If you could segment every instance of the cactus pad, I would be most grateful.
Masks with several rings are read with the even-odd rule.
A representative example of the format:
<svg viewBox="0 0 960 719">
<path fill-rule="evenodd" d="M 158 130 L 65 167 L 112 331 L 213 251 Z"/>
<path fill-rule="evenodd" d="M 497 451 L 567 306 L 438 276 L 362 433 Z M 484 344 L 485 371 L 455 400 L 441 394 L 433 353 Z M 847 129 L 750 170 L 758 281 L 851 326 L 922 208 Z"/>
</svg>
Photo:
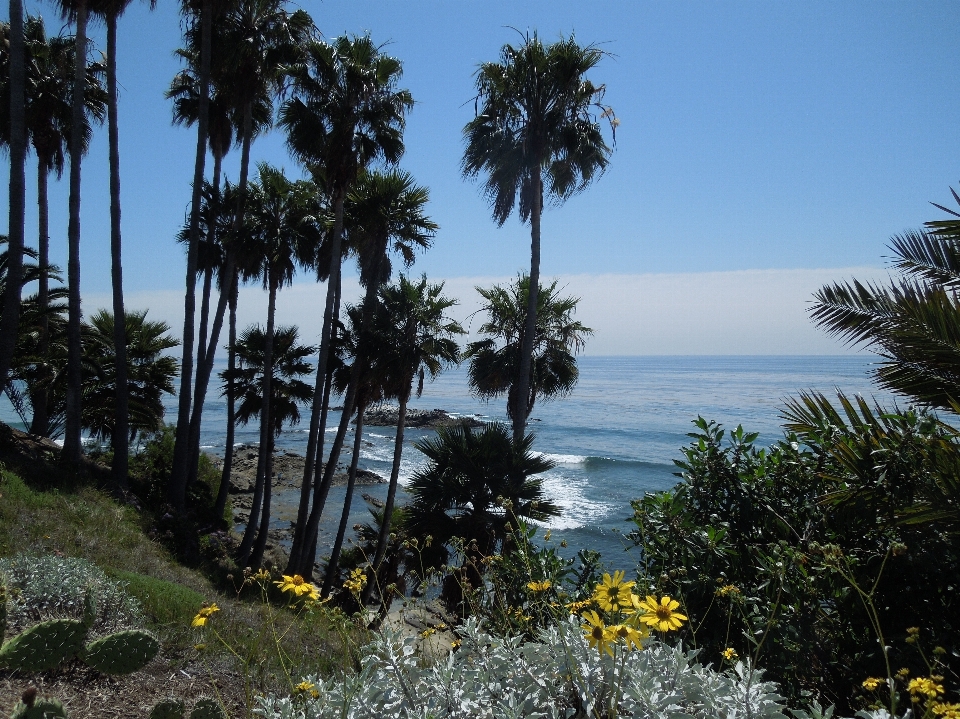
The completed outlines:
<svg viewBox="0 0 960 719">
<path fill-rule="evenodd" d="M 61 702 L 55 699 L 45 698 L 33 698 L 30 703 L 26 704 L 22 701 L 17 704 L 10 719 L 66 719 L 67 715 L 65 710 Z"/>
<path fill-rule="evenodd" d="M 20 671 L 33 672 L 52 669 L 76 655 L 82 648 L 87 629 L 82 622 L 69 619 L 57 619 L 43 622 L 33 626 L 3 644 L 0 648 L 0 666 Z"/>
<path fill-rule="evenodd" d="M 87 645 L 81 653 L 81 659 L 89 666 L 106 674 L 127 674 L 141 669 L 158 653 L 160 646 L 156 638 L 143 630 L 125 630 L 101 638 Z"/>
<path fill-rule="evenodd" d="M 220 705 L 212 699 L 208 698 L 203 698 L 197 701 L 190 715 L 190 719 L 226 719 L 226 715 Z"/>
<path fill-rule="evenodd" d="M 185 708 L 182 701 L 173 699 L 166 699 L 159 702 L 154 706 L 149 715 L 149 719 L 184 719 L 185 715 Z"/>
</svg>

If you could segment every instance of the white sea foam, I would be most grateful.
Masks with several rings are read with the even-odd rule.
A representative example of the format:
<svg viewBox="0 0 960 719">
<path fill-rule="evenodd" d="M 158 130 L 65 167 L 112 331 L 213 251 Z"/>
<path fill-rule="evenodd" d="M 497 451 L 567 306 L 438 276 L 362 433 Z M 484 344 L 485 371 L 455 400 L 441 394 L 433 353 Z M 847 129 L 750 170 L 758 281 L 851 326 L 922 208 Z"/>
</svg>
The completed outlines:
<svg viewBox="0 0 960 719">
<path fill-rule="evenodd" d="M 588 458 L 587 456 L 567 454 L 543 453 L 534 451 L 532 454 L 553 462 L 556 464 L 571 465 L 576 465 L 585 463 Z"/>
<path fill-rule="evenodd" d="M 588 524 L 596 525 L 614 509 L 613 505 L 587 498 L 583 490 L 588 486 L 586 480 L 572 478 L 567 473 L 549 472 L 542 475 L 544 496 L 560 507 L 561 515 L 536 524 L 558 530 L 578 528 Z"/>
</svg>

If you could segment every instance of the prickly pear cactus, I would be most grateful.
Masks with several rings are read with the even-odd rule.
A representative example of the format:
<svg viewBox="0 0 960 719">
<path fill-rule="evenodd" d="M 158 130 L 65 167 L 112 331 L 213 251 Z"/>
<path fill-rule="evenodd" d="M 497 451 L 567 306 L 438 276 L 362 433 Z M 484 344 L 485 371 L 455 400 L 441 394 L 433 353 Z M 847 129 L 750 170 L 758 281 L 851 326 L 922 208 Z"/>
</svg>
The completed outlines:
<svg viewBox="0 0 960 719">
<path fill-rule="evenodd" d="M 33 626 L 4 643 L 0 648 L 0 667 L 27 672 L 34 672 L 52 669 L 74 656 L 82 649 L 87 630 L 82 622 L 69 619 L 56 619 L 43 622 Z"/>
<path fill-rule="evenodd" d="M 221 707 L 215 700 L 208 698 L 203 698 L 197 701 L 190 715 L 190 719 L 227 719 L 226 715 Z"/>
<path fill-rule="evenodd" d="M 167 699 L 161 701 L 153 707 L 149 715 L 149 719 L 185 719 L 185 707 L 183 701 L 172 699 Z"/>
<path fill-rule="evenodd" d="M 127 674 L 141 669 L 158 653 L 160 646 L 158 640 L 150 634 L 141 630 L 125 630 L 101 638 L 87 645 L 80 654 L 81 658 L 88 666 L 107 674 Z"/>
<path fill-rule="evenodd" d="M 37 689 L 32 687 L 23 694 L 20 702 L 15 707 L 10 719 L 66 719 L 67 715 L 62 703 L 58 700 L 50 698 L 37 697 Z"/>
</svg>

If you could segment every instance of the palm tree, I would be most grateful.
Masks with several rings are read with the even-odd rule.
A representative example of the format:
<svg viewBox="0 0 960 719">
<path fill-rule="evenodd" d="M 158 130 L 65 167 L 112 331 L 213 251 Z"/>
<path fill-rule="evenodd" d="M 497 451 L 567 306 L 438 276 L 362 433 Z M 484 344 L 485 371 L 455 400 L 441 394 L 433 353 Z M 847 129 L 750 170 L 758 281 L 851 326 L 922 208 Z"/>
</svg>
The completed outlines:
<svg viewBox="0 0 960 719">
<path fill-rule="evenodd" d="M 9 0 L 10 22 L 8 32 L 10 50 L 7 69 L 9 80 L 8 106 L 9 111 L 10 165 L 9 198 L 9 253 L 8 280 L 2 303 L 2 314 L 0 318 L 0 387 L 5 386 L 13 359 L 18 333 L 23 261 L 25 209 L 25 163 L 27 139 L 25 121 L 25 51 L 22 0 Z"/>
<path fill-rule="evenodd" d="M 321 592 L 321 596 L 329 596 L 334 578 L 338 575 L 338 565 L 349 519 L 359 462 L 364 425 L 364 412 L 367 406 L 383 399 L 385 385 L 390 379 L 377 370 L 386 369 L 383 365 L 367 364 L 358 375 L 353 370 L 360 359 L 360 343 L 364 329 L 362 325 L 364 308 L 356 305 L 346 307 L 349 324 L 342 337 L 342 348 L 344 356 L 353 356 L 353 365 L 343 363 L 333 377 L 333 385 L 341 395 L 345 393 L 352 382 L 357 382 L 355 407 L 356 413 L 354 442 L 343 507 L 338 529 L 327 566 Z M 345 408 L 342 413 L 349 420 L 349 415 Z"/>
<path fill-rule="evenodd" d="M 541 285 L 537 294 L 536 331 L 532 343 L 533 356 L 527 394 L 521 403 L 518 399 L 520 389 L 517 380 L 527 323 L 530 281 L 528 276 L 522 275 L 508 287 L 496 285 L 489 289 L 476 288 L 485 301 L 484 310 L 489 317 L 478 332 L 488 337 L 469 344 L 464 358 L 470 358 L 469 385 L 474 394 L 485 400 L 508 395 L 507 410 L 514 424 L 525 425 L 538 397 L 546 399 L 565 396 L 572 391 L 579 377 L 575 355 L 583 348 L 586 337 L 592 334 L 592 330 L 572 318 L 580 298 L 557 296 L 557 280 L 547 286 Z M 519 418 L 515 413 L 520 406 L 523 413 Z"/>
<path fill-rule="evenodd" d="M 430 191 L 417 185 L 408 173 L 393 170 L 385 172 L 361 172 L 345 203 L 344 229 L 351 250 L 357 255 L 361 284 L 365 286 L 365 295 L 358 324 L 359 331 L 356 358 L 350 370 L 353 380 L 345 386 L 344 409 L 325 472 L 315 471 L 314 482 L 318 488 L 314 505 L 317 515 L 322 514 L 337 461 L 343 445 L 362 379 L 368 368 L 371 353 L 380 343 L 373 336 L 368 342 L 363 328 L 369 326 L 377 307 L 377 292 L 391 274 L 390 249 L 399 254 L 406 266 L 410 266 L 415 259 L 415 250 L 429 247 L 438 226 L 424 214 Z"/>
<path fill-rule="evenodd" d="M 305 60 L 292 71 L 292 98 L 282 105 L 279 122 L 288 132 L 288 146 L 295 156 L 311 168 L 333 207 L 334 222 L 330 241 L 328 281 L 317 373 L 303 480 L 304 484 L 312 482 L 317 456 L 324 379 L 327 375 L 336 299 L 339 289 L 345 199 L 361 169 L 377 158 L 395 164 L 403 153 L 402 133 L 406 114 L 414 104 L 410 93 L 397 87 L 403 70 L 400 61 L 381 52 L 368 36 L 336 38 L 331 44 L 316 40 L 307 47 Z M 320 515 L 316 496 L 321 483 L 314 483 L 314 500 L 308 520 L 299 522 L 291 551 L 289 570 L 309 575 L 313 562 L 313 551 Z M 327 466 L 329 472 L 337 463 L 332 456 Z"/>
<path fill-rule="evenodd" d="M 600 119 L 608 119 L 614 132 L 617 122 L 612 109 L 602 103 L 606 87 L 594 84 L 583 76 L 605 56 L 595 45 L 579 46 L 573 36 L 545 46 L 534 33 L 517 48 L 508 44 L 501 49 L 501 62 L 482 63 L 477 74 L 477 116 L 463 128 L 467 144 L 461 166 L 465 176 L 473 177 L 485 172 L 484 193 L 491 202 L 494 219 L 501 227 L 512 213 L 519 193 L 519 217 L 531 225 L 531 288 L 518 370 L 516 402 L 528 396 L 536 322 L 540 268 L 541 216 L 545 192 L 558 203 L 583 190 L 607 167 L 611 150 L 602 136 Z M 526 416 L 520 403 L 512 411 L 514 439 L 519 442 L 523 436 Z"/>
<path fill-rule="evenodd" d="M 73 69 L 75 64 L 75 38 L 62 36 L 47 38 L 43 18 L 28 16 L 24 29 L 27 55 L 26 130 L 37 157 L 38 235 L 38 256 L 40 269 L 38 295 L 38 317 L 41 323 L 37 357 L 40 363 L 36 369 L 39 375 L 49 375 L 52 369 L 45 361 L 50 338 L 46 308 L 50 302 L 48 180 L 51 172 L 56 172 L 58 179 L 62 177 L 72 118 Z M 91 120 L 102 123 L 106 115 L 106 94 L 100 81 L 106 69 L 102 63 L 90 62 L 87 66 L 84 100 L 86 107 L 83 132 L 83 153 L 87 151 L 92 134 Z M 33 397 L 33 415 L 29 431 L 34 434 L 48 437 L 47 402 L 42 392 Z M 9 54 L 0 50 L 0 106 L 9 105 Z M 0 144 L 8 146 L 10 130 L 8 114 L 0 114 Z M 1 24 L 0 33 L 4 46 L 9 35 L 9 25 Z"/>
<path fill-rule="evenodd" d="M 534 436 L 528 433 L 521 442 L 514 441 L 506 425 L 491 424 L 476 432 L 466 425 L 438 429 L 436 437 L 422 440 L 413 445 L 429 459 L 428 467 L 415 473 L 407 487 L 412 497 L 407 509 L 408 516 L 407 531 L 416 537 L 432 536 L 433 542 L 429 552 L 425 547 L 424 559 L 429 565 L 438 567 L 449 562 L 451 541 L 455 538 L 462 539 L 465 552 L 464 577 L 475 587 L 480 586 L 481 558 L 495 553 L 506 537 L 508 524 L 516 517 L 543 521 L 559 514 L 561 509 L 543 496 L 543 480 L 533 477 L 554 467 L 551 461 L 531 451 Z M 446 598 L 455 598 L 460 594 L 452 581 L 443 588 Z"/>
<path fill-rule="evenodd" d="M 261 497 L 265 497 L 264 504 L 266 510 L 269 506 L 270 485 L 268 479 L 270 417 L 270 385 L 273 374 L 273 341 L 277 291 L 283 286 L 291 283 L 302 246 L 315 246 L 318 220 L 310 211 L 313 207 L 314 185 L 306 181 L 291 182 L 277 169 L 261 162 L 258 166 L 259 181 L 251 188 L 242 242 L 247 255 L 252 261 L 249 271 L 251 277 L 259 278 L 268 294 L 267 320 L 263 353 L 263 407 L 261 411 L 261 432 L 257 476 L 250 521 L 238 551 L 241 564 L 245 566 L 254 538 L 253 531 Z M 266 533 L 260 533 L 259 543 L 266 542 Z"/>
<path fill-rule="evenodd" d="M 80 280 L 80 216 L 81 162 L 85 143 L 84 130 L 85 98 L 88 52 L 86 32 L 89 7 L 87 0 L 58 0 L 63 17 L 75 21 L 75 58 L 72 103 L 71 134 L 69 146 L 70 162 L 69 214 L 68 231 L 68 309 L 67 342 L 68 347 L 64 444 L 62 454 L 67 462 L 75 464 L 79 462 L 81 455 L 83 373 Z"/>
<path fill-rule="evenodd" d="M 377 574 L 386 552 L 394 510 L 402 454 L 407 407 L 417 379 L 416 396 L 422 395 L 425 377 L 435 378 L 445 367 L 459 362 L 460 352 L 455 337 L 465 333 L 464 329 L 444 313 L 456 304 L 456 300 L 442 296 L 443 284 L 428 284 L 425 275 L 415 284 L 401 274 L 399 283 L 380 289 L 380 311 L 376 314 L 372 333 L 382 341 L 376 362 L 388 363 L 397 380 L 393 388 L 399 403 L 398 421 L 392 466 L 384 512 L 372 564 L 372 573 Z M 369 597 L 374 581 L 368 583 L 365 597 Z"/>
<path fill-rule="evenodd" d="M 125 357 L 127 341 L 123 334 L 127 326 L 124 320 L 124 304 L 122 284 L 122 251 L 119 152 L 118 98 L 117 85 L 117 22 L 132 0 L 95 0 L 92 11 L 105 20 L 107 28 L 107 50 L 106 54 L 107 74 L 110 195 L 111 239 L 111 266 L 113 315 L 118 319 L 112 324 L 115 332 L 114 344 L 117 355 L 116 368 L 117 376 L 115 406 L 115 435 L 112 442 L 113 450 L 112 474 L 114 482 L 121 486 L 126 485 L 129 461 L 128 433 L 129 413 L 126 376 L 127 364 Z M 151 9 L 155 8 L 156 0 L 150 0 Z"/>
<path fill-rule="evenodd" d="M 140 433 L 146 434 L 159 431 L 163 425 L 164 408 L 162 400 L 163 394 L 174 394 L 174 379 L 178 370 L 177 360 L 165 353 L 180 343 L 169 335 L 170 328 L 165 322 L 146 320 L 147 310 L 126 312 L 124 319 L 126 324 L 124 336 L 127 343 L 126 352 L 120 354 L 115 346 L 114 315 L 106 310 L 99 310 L 84 326 L 84 353 L 88 376 L 84 384 L 84 403 L 83 426 L 94 437 L 102 441 L 116 442 L 120 431 L 116 423 L 115 398 L 120 392 L 117 385 L 126 376 L 127 392 L 130 399 L 127 443 Z M 128 365 L 122 376 L 117 367 L 122 356 Z"/>
<path fill-rule="evenodd" d="M 815 323 L 852 344 L 868 347 L 884 358 L 874 373 L 882 387 L 904 395 L 921 404 L 956 412 L 960 402 L 960 299 L 956 296 L 960 283 L 960 213 L 936 204 L 955 219 L 926 222 L 925 229 L 894 236 L 889 247 L 894 252 L 893 267 L 902 273 L 902 277 L 886 286 L 854 280 L 826 286 L 817 292 L 809 313 Z M 954 197 L 960 205 L 960 197 L 954 192 Z"/>
<path fill-rule="evenodd" d="M 236 0 L 217 21 L 216 64 L 211 70 L 216 83 L 232 95 L 231 105 L 241 109 L 242 125 L 242 148 L 236 220 L 238 229 L 243 219 L 249 164 L 250 147 L 254 130 L 254 106 L 265 98 L 272 98 L 280 91 L 285 80 L 288 67 L 299 60 L 303 46 L 313 31 L 313 22 L 304 10 L 287 13 L 285 0 Z M 183 359 L 175 450 L 169 488 L 172 504 L 182 508 L 190 472 L 190 433 L 193 367 L 196 256 L 193 237 L 198 237 L 199 228 L 194 232 L 192 223 L 185 311 Z M 208 130 L 206 125 L 207 101 L 200 107 L 201 143 L 206 144 Z M 194 205 L 199 214 L 199 185 L 202 181 L 202 177 L 195 178 Z M 209 89 L 202 83 L 201 101 Z"/>
<path fill-rule="evenodd" d="M 197 276 L 203 276 L 199 331 L 196 355 L 197 370 L 194 388 L 194 402 L 190 422 L 187 485 L 196 481 L 199 459 L 200 427 L 204 402 L 225 312 L 236 292 L 236 271 L 229 276 L 228 259 L 235 263 L 235 257 L 227 258 L 225 250 L 231 245 L 220 240 L 230 234 L 231 224 L 219 222 L 223 208 L 234 206 L 238 198 L 235 192 L 228 200 L 226 191 L 220 191 L 222 161 L 234 140 L 243 143 L 243 107 L 236 107 L 237 94 L 230 85 L 230 77 L 220 73 L 215 79 L 208 103 L 208 142 L 214 161 L 211 189 L 205 190 L 201 202 L 201 213 L 197 252 Z M 188 47 L 179 49 L 176 54 L 188 64 L 173 80 L 165 96 L 174 101 L 174 123 L 189 126 L 197 122 L 199 115 L 200 82 L 198 72 L 200 53 L 196 31 L 187 33 Z M 257 96 L 253 102 L 251 140 L 271 125 L 273 107 L 270 96 Z M 218 275 L 219 297 L 212 328 L 209 328 L 210 298 L 214 274 Z M 189 243 L 189 225 L 179 237 Z M 224 51 L 212 46 L 211 54 L 222 57 Z M 232 423 L 228 423 L 228 432 L 232 432 Z M 235 341 L 235 306 L 233 335 Z M 230 218 L 235 218 L 235 213 L 228 213 Z"/>
<path fill-rule="evenodd" d="M 240 365 L 235 370 L 221 373 L 225 393 L 228 388 L 241 399 L 234 420 L 244 426 L 254 417 L 260 417 L 262 434 L 265 423 L 267 430 L 267 443 L 261 446 L 261 454 L 270 458 L 266 470 L 268 488 L 272 472 L 272 455 L 276 437 L 280 435 L 285 424 L 296 425 L 300 420 L 299 406 L 308 404 L 312 395 L 312 388 L 299 378 L 309 374 L 313 368 L 306 360 L 317 348 L 297 344 L 298 332 L 297 327 L 277 327 L 271 339 L 259 324 L 245 329 L 235 346 Z M 257 567 L 261 565 L 269 528 L 270 510 L 270 491 L 265 493 L 257 543 L 249 560 L 251 566 Z M 265 396 L 271 398 L 267 417 L 263 410 L 269 406 L 262 400 Z M 248 527 L 256 522 L 252 509 Z M 267 355 L 271 352 L 276 357 L 267 363 Z M 272 372 L 266 369 L 268 364 L 272 364 Z"/>
</svg>

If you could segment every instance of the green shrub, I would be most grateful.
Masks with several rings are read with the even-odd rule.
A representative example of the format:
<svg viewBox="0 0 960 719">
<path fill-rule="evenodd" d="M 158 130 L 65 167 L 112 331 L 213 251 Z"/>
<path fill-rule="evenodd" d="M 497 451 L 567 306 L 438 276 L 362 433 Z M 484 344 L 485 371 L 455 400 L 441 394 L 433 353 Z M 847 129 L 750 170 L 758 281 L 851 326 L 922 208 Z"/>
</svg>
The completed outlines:
<svg viewBox="0 0 960 719">
<path fill-rule="evenodd" d="M 960 614 L 955 587 L 960 565 L 960 543 L 941 513 L 916 523 L 916 509 L 927 507 L 941 476 L 944 452 L 960 458 L 955 432 L 928 415 L 916 412 L 888 413 L 841 399 L 845 415 L 832 411 L 824 398 L 812 395 L 788 406 L 789 435 L 768 449 L 755 446 L 756 435 L 737 428 L 724 443 L 725 432 L 718 424 L 697 419 L 694 440 L 677 464 L 683 481 L 670 492 L 652 494 L 633 502 L 635 528 L 629 536 L 642 550 L 637 587 L 679 598 L 691 620 L 684 631 L 684 642 L 701 650 L 703 661 L 717 660 L 726 647 L 764 667 L 792 701 L 811 695 L 837 704 L 840 712 L 854 711 L 876 700 L 860 686 L 866 677 L 884 676 L 905 666 L 913 677 L 931 672 L 917 650 L 907 642 L 907 627 L 920 627 L 922 641 L 934 640 L 945 649 L 946 671 L 956 672 L 960 637 Z"/>
<path fill-rule="evenodd" d="M 69 618 L 79 620 L 84 619 L 84 599 L 87 592 L 91 592 L 96 612 L 90 634 L 100 635 L 143 625 L 144 619 L 140 604 L 125 589 L 122 582 L 113 581 L 99 568 L 86 560 L 52 555 L 41 556 L 21 554 L 13 557 L 0 559 L 0 575 L 4 578 L 9 591 L 8 622 L 11 633 L 16 633 L 33 624 L 49 619 Z"/>
<path fill-rule="evenodd" d="M 182 585 L 140 574 L 110 568 L 108 575 L 124 583 L 127 591 L 138 601 L 147 617 L 156 625 L 174 625 L 187 626 L 204 602 L 203 595 Z"/>
</svg>

